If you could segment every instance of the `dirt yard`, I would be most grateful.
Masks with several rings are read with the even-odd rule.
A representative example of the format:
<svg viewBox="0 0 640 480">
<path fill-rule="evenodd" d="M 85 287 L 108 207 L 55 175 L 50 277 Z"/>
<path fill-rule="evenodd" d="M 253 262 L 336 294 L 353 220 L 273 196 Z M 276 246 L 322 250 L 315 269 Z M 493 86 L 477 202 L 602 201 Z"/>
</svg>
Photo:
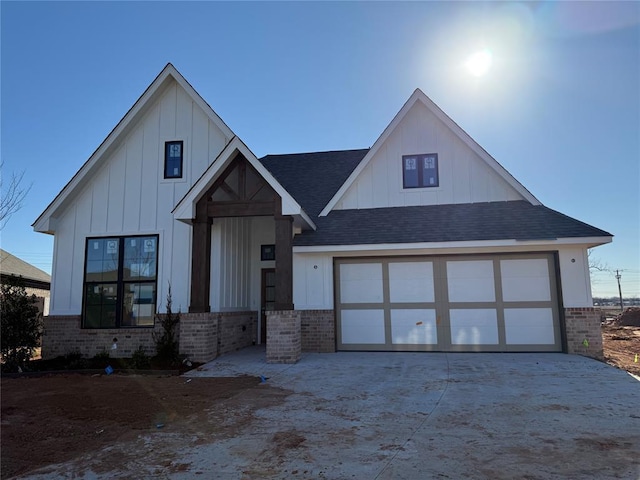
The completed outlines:
<svg viewBox="0 0 640 480">
<path fill-rule="evenodd" d="M 605 360 L 610 364 L 634 374 L 640 376 L 640 308 L 627 308 L 623 314 L 617 315 L 607 314 L 607 319 L 603 324 L 602 328 L 603 338 L 603 345 Z"/>
<path fill-rule="evenodd" d="M 159 471 L 144 472 L 150 476 L 184 471 L 187 467 L 174 453 L 188 439 L 188 444 L 197 445 L 230 437 L 253 421 L 254 412 L 261 408 L 283 404 L 291 392 L 263 383 L 255 377 L 219 378 L 188 378 L 171 376 L 98 375 L 59 374 L 40 377 L 1 378 L 1 441 L 0 476 L 4 479 L 75 459 L 82 465 L 82 459 L 93 453 L 89 467 L 96 473 L 113 471 L 122 462 L 136 462 L 142 453 L 146 465 L 158 465 Z M 635 354 L 640 355 L 640 327 L 621 325 L 611 322 L 603 325 L 604 352 L 607 363 L 640 376 L 640 359 L 635 363 Z M 289 449 L 300 438 L 273 438 Z"/>
<path fill-rule="evenodd" d="M 172 450 L 168 443 L 165 449 L 158 449 L 158 440 L 169 439 L 178 432 L 196 444 L 220 436 L 233 435 L 234 431 L 252 420 L 252 409 L 231 423 L 222 421 L 228 409 L 237 410 L 237 405 L 251 405 L 257 408 L 278 404 L 284 401 L 289 392 L 262 384 L 256 377 L 212 378 L 154 377 L 150 376 L 57 374 L 44 377 L 2 378 L 0 478 L 5 479 L 53 464 L 65 462 L 87 453 L 110 449 L 116 444 L 122 448 L 101 457 L 102 465 L 91 465 L 95 472 L 112 470 L 128 456 L 133 457 L 140 454 L 139 447 L 127 448 L 122 445 L 132 444 L 141 436 L 150 435 L 155 449 L 145 453 L 146 458 L 156 456 L 164 474 L 179 471 L 183 467 L 172 455 Z"/>
</svg>

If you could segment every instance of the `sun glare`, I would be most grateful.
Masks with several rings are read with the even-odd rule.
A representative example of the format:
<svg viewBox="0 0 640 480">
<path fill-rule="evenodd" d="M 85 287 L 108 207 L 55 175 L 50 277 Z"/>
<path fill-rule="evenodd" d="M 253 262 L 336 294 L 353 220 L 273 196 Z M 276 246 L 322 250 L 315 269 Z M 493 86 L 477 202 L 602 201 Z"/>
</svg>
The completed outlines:
<svg viewBox="0 0 640 480">
<path fill-rule="evenodd" d="M 480 77 L 485 75 L 490 70 L 492 62 L 492 56 L 490 50 L 482 50 L 477 52 L 476 52 L 468 57 L 465 63 L 466 68 L 470 74 L 476 77 Z"/>
</svg>

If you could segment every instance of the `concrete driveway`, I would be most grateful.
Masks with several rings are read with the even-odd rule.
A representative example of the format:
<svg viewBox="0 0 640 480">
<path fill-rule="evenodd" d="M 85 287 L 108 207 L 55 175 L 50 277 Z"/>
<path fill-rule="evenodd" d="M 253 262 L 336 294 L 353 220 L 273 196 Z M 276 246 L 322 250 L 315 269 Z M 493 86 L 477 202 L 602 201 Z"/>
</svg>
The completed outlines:
<svg viewBox="0 0 640 480">
<path fill-rule="evenodd" d="M 559 354 L 354 353 L 306 354 L 296 365 L 271 365 L 264 362 L 264 350 L 255 347 L 222 357 L 189 375 L 194 376 L 262 375 L 269 378 L 261 388 L 278 387 L 294 391 L 283 405 L 257 410 L 251 423 L 241 435 L 186 450 L 184 461 L 198 466 L 203 474 L 196 478 L 446 479 L 560 479 L 609 478 L 640 479 L 640 382 L 624 372 L 594 360 L 578 356 Z M 186 473 L 171 478 L 193 478 Z"/>
</svg>

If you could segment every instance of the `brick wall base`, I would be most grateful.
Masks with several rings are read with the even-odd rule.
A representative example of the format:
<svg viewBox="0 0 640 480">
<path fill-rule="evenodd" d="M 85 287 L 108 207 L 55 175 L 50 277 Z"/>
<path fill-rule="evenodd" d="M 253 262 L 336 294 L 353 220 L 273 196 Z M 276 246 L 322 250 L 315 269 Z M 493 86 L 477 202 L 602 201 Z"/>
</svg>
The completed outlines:
<svg viewBox="0 0 640 480">
<path fill-rule="evenodd" d="M 89 358 L 106 351 L 113 358 L 130 357 L 141 345 L 147 355 L 151 356 L 155 354 L 155 343 L 153 337 L 154 330 L 161 335 L 161 328 L 159 324 L 152 328 L 120 329 L 81 329 L 81 316 L 49 316 L 43 318 L 44 326 L 42 338 L 42 358 L 46 359 L 77 352 L 83 356 Z M 112 349 L 115 339 L 117 339 L 117 349 Z"/>
<path fill-rule="evenodd" d="M 603 348 L 600 313 L 596 309 L 589 307 L 582 307 L 580 308 L 565 308 L 565 320 L 567 343 L 567 353 L 572 354 L 578 354 L 602 360 L 603 358 Z"/>
<path fill-rule="evenodd" d="M 300 310 L 301 326 L 301 347 L 303 352 L 326 353 L 332 353 L 336 351 L 334 310 Z"/>
<path fill-rule="evenodd" d="M 107 350 L 112 358 L 130 357 L 141 345 L 147 355 L 156 355 L 154 335 L 162 335 L 162 327 L 158 321 L 154 328 L 118 329 L 81 329 L 81 316 L 50 316 L 44 318 L 44 330 L 42 338 L 42 358 L 47 359 L 71 353 L 78 352 L 84 357 L 90 358 Z M 255 344 L 257 332 L 257 312 L 209 312 L 207 313 L 182 313 L 176 335 L 179 341 L 179 353 L 196 362 L 207 362 L 218 356 Z M 112 349 L 113 338 L 117 338 L 117 349 Z"/>
<path fill-rule="evenodd" d="M 266 312 L 267 333 L 266 356 L 267 363 L 286 363 L 284 364 L 296 363 L 301 357 L 301 311 L 290 310 L 288 311 L 274 311 Z"/>
</svg>

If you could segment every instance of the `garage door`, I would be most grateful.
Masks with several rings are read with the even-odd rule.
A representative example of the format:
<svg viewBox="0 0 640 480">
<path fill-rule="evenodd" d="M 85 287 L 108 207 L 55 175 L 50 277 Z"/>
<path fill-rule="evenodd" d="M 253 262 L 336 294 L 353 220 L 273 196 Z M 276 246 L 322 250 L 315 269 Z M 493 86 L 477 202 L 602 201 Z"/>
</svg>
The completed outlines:
<svg viewBox="0 0 640 480">
<path fill-rule="evenodd" d="M 337 341 L 339 350 L 461 351 L 561 351 L 561 343 L 554 258 L 552 254 L 505 255 L 484 256 L 408 257 L 353 259 L 336 259 L 335 266 Z"/>
</svg>

